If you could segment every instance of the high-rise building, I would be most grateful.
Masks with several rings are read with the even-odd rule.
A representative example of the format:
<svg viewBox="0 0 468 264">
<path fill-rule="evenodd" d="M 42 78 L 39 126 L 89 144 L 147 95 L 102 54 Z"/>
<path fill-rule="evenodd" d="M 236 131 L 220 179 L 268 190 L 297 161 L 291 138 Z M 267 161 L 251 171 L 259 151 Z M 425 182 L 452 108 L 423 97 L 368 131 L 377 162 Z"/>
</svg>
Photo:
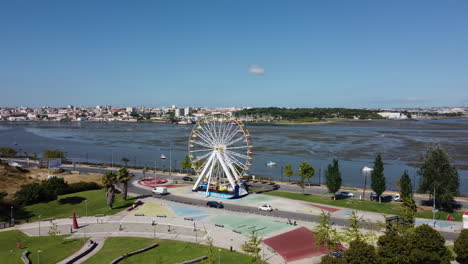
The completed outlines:
<svg viewBox="0 0 468 264">
<path fill-rule="evenodd" d="M 191 108 L 190 107 L 186 107 L 184 110 L 184 116 L 189 116 L 191 113 Z"/>
<path fill-rule="evenodd" d="M 184 116 L 184 109 L 182 108 L 176 108 L 175 111 L 175 117 L 179 117 Z"/>
</svg>

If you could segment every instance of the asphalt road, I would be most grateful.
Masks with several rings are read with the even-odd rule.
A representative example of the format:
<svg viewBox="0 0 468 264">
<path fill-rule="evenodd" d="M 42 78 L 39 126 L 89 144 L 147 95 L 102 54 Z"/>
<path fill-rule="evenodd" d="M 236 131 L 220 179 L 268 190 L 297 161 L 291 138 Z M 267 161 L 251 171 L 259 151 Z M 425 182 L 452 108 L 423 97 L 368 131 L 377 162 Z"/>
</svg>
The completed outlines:
<svg viewBox="0 0 468 264">
<path fill-rule="evenodd" d="M 261 211 L 256 208 L 237 204 L 224 204 L 224 208 L 218 210 L 222 210 L 261 215 L 265 215 L 277 217 L 284 219 L 299 220 L 313 222 L 318 222 L 320 216 L 301 213 L 276 210 L 269 212 Z M 197 206 L 206 207 L 206 201 L 201 199 L 194 199 L 170 194 L 163 196 L 157 196 L 157 198 Z M 83 167 L 77 166 L 75 170 L 85 173 L 103 173 L 109 169 L 105 168 Z M 129 190 L 127 191 L 143 196 L 150 196 L 152 195 L 150 191 L 146 189 L 137 187 L 129 183 Z M 163 174 L 146 173 L 146 176 L 154 176 L 164 178 L 170 178 L 176 180 L 182 180 L 182 176 Z M 286 184 L 280 184 L 279 190 L 284 191 L 290 191 L 297 192 L 297 190 L 302 191 L 299 187 Z M 346 219 L 338 218 L 332 216 L 331 219 L 335 225 L 346 226 L 349 225 Z M 439 232 L 448 240 L 455 240 L 459 234 L 451 232 Z M 325 194 L 319 191 L 324 188 L 314 187 L 306 187 L 306 193 L 318 193 Z M 271 188 L 271 184 L 253 183 L 254 188 L 262 188 L 266 189 Z M 136 177 L 132 180 L 137 180 L 143 177 L 143 173 L 140 171 L 131 171 Z M 381 227 L 378 224 L 374 223 L 362 223 L 365 225 L 378 229 Z M 17 162 L 19 163 L 26 166 L 26 162 Z M 66 166 L 67 170 L 72 168 Z M 318 192 L 313 191 L 318 189 Z"/>
</svg>

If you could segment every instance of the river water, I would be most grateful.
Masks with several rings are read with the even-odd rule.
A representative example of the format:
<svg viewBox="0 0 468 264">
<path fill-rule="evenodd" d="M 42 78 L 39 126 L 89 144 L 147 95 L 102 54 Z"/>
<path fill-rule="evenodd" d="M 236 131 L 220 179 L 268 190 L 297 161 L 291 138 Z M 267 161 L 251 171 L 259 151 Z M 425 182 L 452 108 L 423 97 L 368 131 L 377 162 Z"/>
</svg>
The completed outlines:
<svg viewBox="0 0 468 264">
<path fill-rule="evenodd" d="M 271 177 L 275 179 L 281 179 L 281 168 L 286 164 L 292 164 L 294 171 L 303 160 L 310 163 L 316 168 L 316 175 L 310 182 L 315 183 L 324 182 L 324 170 L 334 157 L 339 158 L 344 185 L 354 187 L 364 187 L 364 178 L 360 171 L 364 165 L 372 167 L 373 159 L 377 153 L 382 153 L 387 181 L 387 190 L 397 190 L 396 180 L 400 178 L 404 170 L 408 170 L 412 179 L 420 181 L 415 169 L 411 165 L 421 160 L 421 156 L 430 144 L 439 143 L 448 151 L 453 163 L 458 165 L 461 183 L 460 192 L 468 196 L 468 119 L 447 119 L 426 121 L 358 121 L 309 125 L 255 126 L 248 126 L 252 139 L 254 158 L 249 174 Z M 122 164 L 121 157 L 130 159 L 129 165 L 169 168 L 169 159 L 171 155 L 173 164 L 179 164 L 187 153 L 187 139 L 193 126 L 154 123 L 39 122 L 0 122 L 0 146 L 12 147 L 21 152 L 41 154 L 44 149 L 59 149 L 65 152 L 68 158 L 74 161 L 81 162 Z M 266 167 L 268 161 L 277 162 L 277 167 Z M 166 160 L 159 159 L 161 154 L 167 156 Z M 298 180 L 296 175 L 290 180 Z"/>
</svg>

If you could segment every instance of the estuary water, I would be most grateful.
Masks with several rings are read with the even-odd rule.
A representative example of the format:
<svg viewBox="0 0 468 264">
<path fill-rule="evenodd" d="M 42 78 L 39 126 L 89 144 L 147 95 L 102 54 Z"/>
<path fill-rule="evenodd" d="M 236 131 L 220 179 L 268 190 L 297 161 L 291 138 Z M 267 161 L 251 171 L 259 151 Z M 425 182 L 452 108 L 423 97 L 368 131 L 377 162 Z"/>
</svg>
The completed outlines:
<svg viewBox="0 0 468 264">
<path fill-rule="evenodd" d="M 308 125 L 276 125 L 247 126 L 251 135 L 254 154 L 250 174 L 280 179 L 282 166 L 290 163 L 296 172 L 301 161 L 307 161 L 315 167 L 316 175 L 310 183 L 324 183 L 324 170 L 334 157 L 339 159 L 344 185 L 354 187 L 364 187 L 364 178 L 361 172 L 363 166 L 372 167 L 372 161 L 377 153 L 381 153 L 385 164 L 385 175 L 387 179 L 387 190 L 397 190 L 396 180 L 400 178 L 404 170 L 408 170 L 411 178 L 418 182 L 419 178 L 413 165 L 421 160 L 421 156 L 430 144 L 438 143 L 447 149 L 453 163 L 459 167 L 461 185 L 460 192 L 468 196 L 468 119 L 446 119 L 444 120 L 412 121 L 355 121 Z M 130 159 L 129 165 L 169 168 L 169 159 L 177 167 L 188 151 L 187 142 L 192 126 L 153 123 L 44 122 L 0 122 L 0 146 L 13 147 L 21 153 L 25 152 L 41 154 L 44 149 L 59 149 L 66 152 L 67 158 L 77 162 L 106 163 L 122 164 L 122 156 Z M 266 167 L 268 161 L 277 162 L 277 167 Z M 167 156 L 166 160 L 159 159 L 161 154 Z M 291 180 L 297 180 L 297 176 L 293 176 Z"/>
</svg>

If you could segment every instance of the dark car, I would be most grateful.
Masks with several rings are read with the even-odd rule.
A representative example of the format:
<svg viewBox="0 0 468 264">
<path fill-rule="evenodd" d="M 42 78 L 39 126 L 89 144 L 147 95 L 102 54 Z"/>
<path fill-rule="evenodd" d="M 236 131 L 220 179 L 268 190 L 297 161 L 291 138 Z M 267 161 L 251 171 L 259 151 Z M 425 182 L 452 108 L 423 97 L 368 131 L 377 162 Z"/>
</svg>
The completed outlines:
<svg viewBox="0 0 468 264">
<path fill-rule="evenodd" d="M 224 205 L 221 203 L 214 201 L 208 201 L 207 204 L 208 207 L 220 208 L 224 208 Z"/>
<path fill-rule="evenodd" d="M 192 181 L 194 180 L 190 177 L 187 176 L 183 177 L 183 181 Z"/>
</svg>

